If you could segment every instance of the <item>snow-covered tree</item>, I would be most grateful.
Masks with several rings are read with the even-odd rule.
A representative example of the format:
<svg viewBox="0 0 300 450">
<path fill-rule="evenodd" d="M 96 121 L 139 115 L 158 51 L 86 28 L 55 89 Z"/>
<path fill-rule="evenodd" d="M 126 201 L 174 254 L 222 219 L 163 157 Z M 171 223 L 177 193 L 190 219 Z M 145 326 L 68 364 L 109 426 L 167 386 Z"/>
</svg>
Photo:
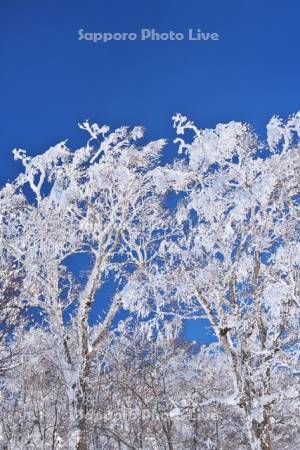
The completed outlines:
<svg viewBox="0 0 300 450">
<path fill-rule="evenodd" d="M 267 143 L 260 143 L 248 125 L 234 122 L 219 125 L 214 129 L 199 130 L 183 116 L 177 115 L 173 118 L 178 135 L 183 135 L 187 129 L 195 133 L 191 143 L 186 143 L 182 137 L 177 138 L 181 156 L 174 167 L 165 168 L 166 175 L 175 174 L 179 178 L 169 183 L 176 190 L 183 189 L 185 196 L 176 209 L 177 222 L 183 226 L 182 238 L 165 246 L 162 251 L 169 264 L 169 273 L 173 275 L 174 293 L 178 305 L 185 305 L 189 312 L 202 312 L 210 321 L 212 328 L 227 357 L 231 367 L 231 374 L 235 384 L 235 402 L 243 410 L 252 449 L 271 450 L 271 430 L 275 415 L 288 395 L 290 400 L 297 397 L 297 392 L 286 392 L 285 388 L 274 391 L 272 384 L 274 373 L 283 370 L 299 374 L 299 321 L 300 303 L 299 292 L 300 244 L 299 221 L 300 192 L 299 185 L 300 161 L 300 113 L 289 118 L 286 124 L 274 116 L 267 128 Z"/>
<path fill-rule="evenodd" d="M 164 141 L 152 142 L 140 148 L 134 142 L 143 136 L 143 130 L 137 127 L 132 130 L 123 127 L 108 135 L 108 127 L 90 126 L 87 122 L 80 126 L 89 132 L 91 136 L 86 146 L 74 152 L 69 151 L 64 141 L 41 155 L 31 158 L 22 150 L 14 150 L 14 156 L 24 164 L 25 172 L 1 191 L 1 200 L 5 209 L 2 234 L 6 245 L 2 250 L 16 261 L 22 271 L 22 282 L 18 294 L 19 304 L 25 303 L 32 319 L 35 323 L 39 315 L 39 323 L 55 336 L 57 348 L 66 385 L 70 411 L 70 448 L 87 449 L 86 424 L 87 406 L 86 399 L 87 383 L 93 357 L 110 329 L 117 314 L 122 307 L 141 317 L 146 317 L 153 312 L 145 295 L 140 295 L 138 302 L 132 291 L 137 284 L 141 293 L 146 290 L 147 272 L 152 273 L 159 270 L 158 244 L 170 231 L 150 174 L 157 164 Z M 89 255 L 91 267 L 85 281 L 76 282 L 68 270 L 68 258 L 80 254 Z M 106 308 L 105 314 L 96 323 L 92 316 L 92 309 L 96 300 L 96 294 L 107 280 L 114 280 L 115 291 L 109 306 L 104 298 L 98 298 L 98 310 Z M 21 205 L 18 209 L 12 208 L 12 201 Z"/>
</svg>

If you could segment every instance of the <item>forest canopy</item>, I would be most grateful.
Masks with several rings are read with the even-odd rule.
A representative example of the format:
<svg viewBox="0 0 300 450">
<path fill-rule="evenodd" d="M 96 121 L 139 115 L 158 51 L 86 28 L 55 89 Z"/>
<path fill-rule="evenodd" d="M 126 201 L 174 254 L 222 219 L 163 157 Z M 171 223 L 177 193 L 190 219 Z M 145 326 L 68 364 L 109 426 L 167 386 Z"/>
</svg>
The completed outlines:
<svg viewBox="0 0 300 450">
<path fill-rule="evenodd" d="M 200 129 L 180 113 L 173 116 L 177 154 L 170 163 L 163 159 L 166 140 L 161 139 L 144 144 L 144 129 L 123 127 L 110 131 L 108 126 L 85 122 L 79 126 L 89 135 L 86 145 L 74 151 L 63 141 L 33 158 L 23 149 L 14 149 L 14 158 L 23 164 L 22 173 L 0 190 L 0 295 L 0 379 L 1 399 L 0 428 L 2 449 L 66 449 L 70 450 L 133 449 L 297 450 L 300 446 L 299 360 L 300 260 L 300 112 L 284 121 L 275 116 L 268 123 L 266 140 L 259 139 L 250 125 L 238 122 L 219 124 L 213 129 Z M 185 340 L 182 330 L 186 319 L 207 319 L 216 341 L 206 346 Z M 70 263 L 73 257 L 88 262 L 78 275 Z M 168 208 L 167 198 L 176 195 L 175 206 Z M 105 286 L 109 286 L 109 295 L 105 295 Z"/>
</svg>

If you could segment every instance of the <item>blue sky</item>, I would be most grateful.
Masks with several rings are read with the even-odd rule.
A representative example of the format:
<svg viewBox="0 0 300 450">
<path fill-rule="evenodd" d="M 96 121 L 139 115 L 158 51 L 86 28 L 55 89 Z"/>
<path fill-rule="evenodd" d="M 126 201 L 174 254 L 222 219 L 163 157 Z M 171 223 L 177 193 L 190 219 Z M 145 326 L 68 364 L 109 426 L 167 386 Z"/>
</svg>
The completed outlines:
<svg viewBox="0 0 300 450">
<path fill-rule="evenodd" d="M 176 112 L 182 112 L 202 127 L 210 127 L 219 122 L 237 120 L 250 122 L 262 134 L 265 124 L 275 113 L 285 117 L 299 109 L 300 60 L 298 56 L 300 4 L 298 0 L 226 0 L 163 0 L 133 0 L 119 1 L 83 0 L 1 0 L 0 13 L 1 38 L 0 43 L 1 70 L 0 77 L 1 116 L 0 127 L 0 146 L 1 154 L 0 183 L 13 178 L 21 167 L 12 160 L 11 151 L 14 147 L 25 148 L 31 154 L 39 153 L 57 142 L 67 138 L 73 148 L 84 143 L 85 135 L 77 127 L 77 123 L 87 118 L 113 126 L 142 124 L 146 126 L 149 138 L 174 137 L 170 118 Z M 78 40 L 78 29 L 94 32 L 139 32 L 141 28 L 153 28 L 161 32 L 175 31 L 186 33 L 189 28 L 220 33 L 220 40 L 213 42 L 169 41 L 117 41 L 104 44 Z"/>
</svg>

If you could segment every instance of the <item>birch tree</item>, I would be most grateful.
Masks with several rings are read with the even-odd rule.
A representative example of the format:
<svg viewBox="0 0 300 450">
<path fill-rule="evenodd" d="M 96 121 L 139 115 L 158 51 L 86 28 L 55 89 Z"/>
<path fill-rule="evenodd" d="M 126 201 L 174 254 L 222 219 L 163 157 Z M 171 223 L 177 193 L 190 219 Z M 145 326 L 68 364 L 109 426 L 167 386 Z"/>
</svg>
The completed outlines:
<svg viewBox="0 0 300 450">
<path fill-rule="evenodd" d="M 280 408 L 281 401 L 287 397 L 296 398 L 298 393 L 281 389 L 275 392 L 272 388 L 272 381 L 276 371 L 287 370 L 292 375 L 299 372 L 299 275 L 300 253 L 299 230 L 300 114 L 288 118 L 286 124 L 275 116 L 267 126 L 267 143 L 260 142 L 249 126 L 239 123 L 220 124 L 214 129 L 200 130 L 184 116 L 178 115 L 174 116 L 174 125 L 179 136 L 176 140 L 179 145 L 179 158 L 173 167 L 164 168 L 166 175 L 172 182 L 173 190 L 185 190 L 185 197 L 176 208 L 177 221 L 182 225 L 182 238 L 163 247 L 162 251 L 167 257 L 173 277 L 173 295 L 178 305 L 192 312 L 202 313 L 210 322 L 213 331 L 227 356 L 235 386 L 235 402 L 243 411 L 248 432 L 248 438 L 252 449 L 272 450 L 271 430 L 274 415 Z M 194 136 L 191 143 L 184 142 L 184 134 L 188 129 Z"/>
<path fill-rule="evenodd" d="M 143 129 L 138 127 L 132 130 L 122 127 L 110 134 L 108 127 L 85 123 L 80 126 L 91 135 L 87 145 L 74 152 L 68 149 L 65 141 L 35 157 L 29 157 L 24 150 L 14 149 L 14 158 L 21 161 L 25 170 L 13 183 L 6 185 L 1 194 L 7 210 L 4 224 L 6 244 L 14 258 L 21 264 L 24 275 L 24 281 L 19 293 L 19 302 L 25 302 L 34 322 L 39 314 L 39 323 L 54 335 L 68 397 L 70 420 L 69 449 L 84 450 L 88 448 L 88 437 L 86 432 L 88 380 L 93 358 L 112 326 L 120 308 L 128 309 L 131 313 L 144 318 L 153 312 L 147 301 L 147 294 L 136 297 L 131 292 L 134 285 L 138 284 L 140 293 L 146 292 L 147 272 L 154 274 L 159 268 L 157 245 L 169 232 L 168 220 L 164 216 L 150 173 L 157 164 L 164 141 L 152 142 L 140 148 L 135 143 L 143 134 Z M 77 283 L 68 270 L 67 263 L 69 257 L 80 254 L 89 255 L 90 264 L 86 283 Z M 97 297 L 97 293 L 106 280 L 114 280 L 115 291 L 110 304 Z M 105 314 L 97 321 L 90 316 L 96 299 L 105 310 Z M 9 208 L 11 198 L 17 199 L 23 205 L 17 212 Z M 71 310 L 71 318 L 66 318 Z"/>
</svg>

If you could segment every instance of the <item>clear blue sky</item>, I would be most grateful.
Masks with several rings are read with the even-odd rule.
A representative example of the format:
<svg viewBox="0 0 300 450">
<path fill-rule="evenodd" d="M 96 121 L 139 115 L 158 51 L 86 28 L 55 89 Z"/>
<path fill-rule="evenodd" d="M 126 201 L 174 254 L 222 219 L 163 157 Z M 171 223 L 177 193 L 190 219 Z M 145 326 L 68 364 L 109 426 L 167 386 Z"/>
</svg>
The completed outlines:
<svg viewBox="0 0 300 450">
<path fill-rule="evenodd" d="M 208 127 L 231 119 L 251 122 L 261 134 L 266 123 L 274 113 L 285 116 L 299 109 L 299 85 L 300 75 L 299 44 L 300 2 L 296 0 L 185 0 L 113 0 L 109 1 L 95 0 L 1 0 L 0 13 L 0 56 L 1 60 L 0 83 L 1 114 L 0 129 L 0 143 L 1 157 L 0 184 L 14 177 L 19 167 L 11 158 L 12 147 L 26 148 L 31 154 L 39 153 L 59 141 L 69 137 L 72 148 L 83 143 L 84 135 L 77 127 L 77 123 L 87 118 L 114 126 L 143 124 L 147 127 L 149 138 L 168 137 L 172 140 L 171 116 L 178 111 L 187 115 L 202 127 Z M 102 43 L 94 43 L 78 40 L 78 32 L 81 28 L 94 32 L 138 32 L 142 28 L 153 28 L 164 33 L 169 30 L 184 32 L 191 28 L 220 33 L 220 40 L 216 42 L 173 41 L 169 42 L 133 41 Z"/>
</svg>

